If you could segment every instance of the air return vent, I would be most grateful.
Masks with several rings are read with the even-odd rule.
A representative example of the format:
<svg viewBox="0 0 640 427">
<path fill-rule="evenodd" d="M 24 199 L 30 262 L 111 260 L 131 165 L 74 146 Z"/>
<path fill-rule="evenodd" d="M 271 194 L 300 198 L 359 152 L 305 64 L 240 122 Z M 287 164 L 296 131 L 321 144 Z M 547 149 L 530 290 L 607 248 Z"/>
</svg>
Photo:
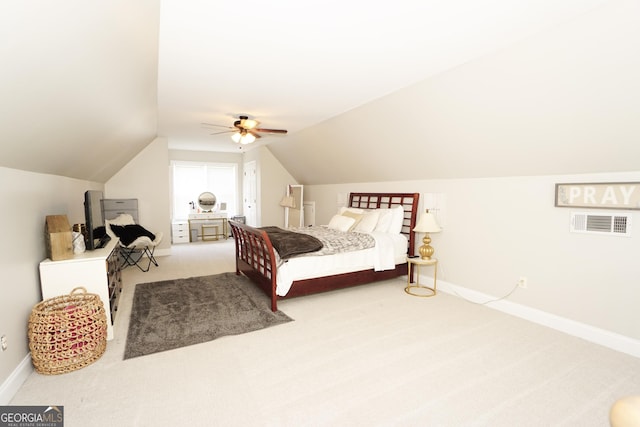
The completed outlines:
<svg viewBox="0 0 640 427">
<path fill-rule="evenodd" d="M 631 234 L 631 214 L 592 214 L 575 212 L 571 214 L 571 232 L 598 234 L 604 234 L 624 236 L 629 237 Z"/>
</svg>

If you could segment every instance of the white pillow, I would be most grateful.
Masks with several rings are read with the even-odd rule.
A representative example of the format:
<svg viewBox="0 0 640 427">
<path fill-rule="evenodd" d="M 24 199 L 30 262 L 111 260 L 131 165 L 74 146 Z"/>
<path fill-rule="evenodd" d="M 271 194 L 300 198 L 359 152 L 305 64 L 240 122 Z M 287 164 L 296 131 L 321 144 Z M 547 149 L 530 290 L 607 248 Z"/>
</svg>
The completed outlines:
<svg viewBox="0 0 640 427">
<path fill-rule="evenodd" d="M 328 225 L 329 228 L 335 229 L 346 232 L 355 224 L 355 219 L 353 218 L 341 215 L 334 215 L 330 221 Z"/>
<path fill-rule="evenodd" d="M 404 221 L 404 208 L 401 204 L 391 209 L 392 215 L 391 223 L 389 227 L 388 233 L 393 234 L 399 234 L 401 233 Z"/>
<path fill-rule="evenodd" d="M 359 223 L 355 227 L 353 231 L 357 232 L 368 233 L 373 232 L 377 225 L 380 213 L 376 210 L 372 210 L 374 211 L 369 211 L 364 213 Z"/>
<path fill-rule="evenodd" d="M 346 207 L 340 207 L 339 210 L 338 214 L 343 215 L 346 211 L 358 214 L 362 214 L 366 212 L 365 210 L 360 208 Z"/>
<path fill-rule="evenodd" d="M 388 233 L 392 218 L 392 212 L 390 209 L 386 209 L 382 208 L 384 209 L 379 209 L 375 210 L 380 214 L 378 220 L 374 230 L 378 232 Z"/>
<path fill-rule="evenodd" d="M 365 214 L 361 213 L 355 213 L 349 210 L 345 210 L 341 215 L 347 217 L 352 218 L 355 220 L 351 227 L 349 231 L 351 231 L 355 229 Z"/>
</svg>

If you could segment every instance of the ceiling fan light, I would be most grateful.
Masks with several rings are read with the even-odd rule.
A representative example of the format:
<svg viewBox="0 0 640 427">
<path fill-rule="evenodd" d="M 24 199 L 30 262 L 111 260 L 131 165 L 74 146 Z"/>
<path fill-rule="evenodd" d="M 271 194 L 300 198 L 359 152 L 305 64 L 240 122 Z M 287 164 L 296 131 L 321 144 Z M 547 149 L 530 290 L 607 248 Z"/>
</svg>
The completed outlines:
<svg viewBox="0 0 640 427">
<path fill-rule="evenodd" d="M 243 130 L 243 131 L 232 134 L 231 137 L 234 142 L 237 143 L 244 144 L 242 145 L 253 143 L 256 139 L 256 137 L 250 133 L 247 132 Z"/>
<path fill-rule="evenodd" d="M 241 126 L 246 129 L 251 129 L 255 128 L 258 124 L 259 123 L 255 120 L 249 119 L 243 119 L 241 122 Z"/>
<path fill-rule="evenodd" d="M 246 133 L 240 140 L 241 144 L 248 144 L 253 143 L 256 139 L 256 137 L 250 133 Z"/>
</svg>

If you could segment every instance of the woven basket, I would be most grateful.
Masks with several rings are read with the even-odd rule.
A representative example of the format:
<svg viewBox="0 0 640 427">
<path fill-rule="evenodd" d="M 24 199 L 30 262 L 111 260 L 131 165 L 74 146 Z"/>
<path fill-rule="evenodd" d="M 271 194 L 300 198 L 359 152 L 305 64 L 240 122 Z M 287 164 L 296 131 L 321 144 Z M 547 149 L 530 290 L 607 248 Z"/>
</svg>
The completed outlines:
<svg viewBox="0 0 640 427">
<path fill-rule="evenodd" d="M 84 367 L 94 362 L 102 356 L 106 349 L 107 323 L 104 306 L 98 295 L 87 293 L 86 288 L 80 287 L 72 290 L 69 295 L 55 297 L 42 301 L 33 307 L 28 324 L 29 345 L 32 361 L 36 371 L 42 374 L 54 375 L 70 372 Z"/>
</svg>

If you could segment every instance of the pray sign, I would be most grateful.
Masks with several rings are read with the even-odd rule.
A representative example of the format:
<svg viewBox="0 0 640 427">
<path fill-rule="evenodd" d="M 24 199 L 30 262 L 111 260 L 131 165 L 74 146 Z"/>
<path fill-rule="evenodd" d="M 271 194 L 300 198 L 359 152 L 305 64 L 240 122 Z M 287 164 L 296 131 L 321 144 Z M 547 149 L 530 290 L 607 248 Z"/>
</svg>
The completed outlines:
<svg viewBox="0 0 640 427">
<path fill-rule="evenodd" d="M 563 207 L 598 208 L 636 210 L 640 210 L 640 183 L 636 182 L 626 182 L 624 183 L 570 183 L 556 184 L 555 199 L 555 206 Z"/>
</svg>

